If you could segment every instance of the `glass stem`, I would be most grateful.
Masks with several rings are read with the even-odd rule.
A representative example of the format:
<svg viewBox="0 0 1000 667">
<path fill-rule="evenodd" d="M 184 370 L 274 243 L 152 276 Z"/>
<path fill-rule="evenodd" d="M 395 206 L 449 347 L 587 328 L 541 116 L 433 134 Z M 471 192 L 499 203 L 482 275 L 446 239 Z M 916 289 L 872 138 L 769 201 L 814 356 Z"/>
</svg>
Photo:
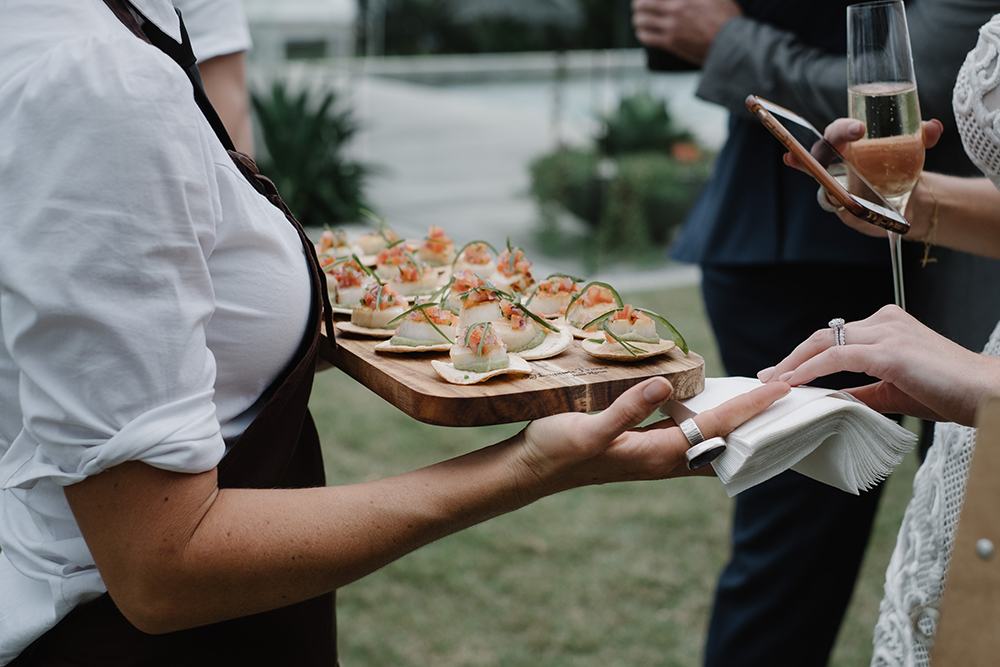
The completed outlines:
<svg viewBox="0 0 1000 667">
<path fill-rule="evenodd" d="M 894 292 L 895 304 L 903 310 L 906 311 L 905 294 L 901 258 L 901 236 L 889 230 L 888 235 Z"/>
<path fill-rule="evenodd" d="M 887 232 L 890 252 L 895 302 L 897 306 L 906 311 L 905 291 L 904 287 L 902 257 L 902 236 L 893 232 Z M 912 191 L 908 191 L 902 195 L 886 198 L 903 215 Z"/>
</svg>

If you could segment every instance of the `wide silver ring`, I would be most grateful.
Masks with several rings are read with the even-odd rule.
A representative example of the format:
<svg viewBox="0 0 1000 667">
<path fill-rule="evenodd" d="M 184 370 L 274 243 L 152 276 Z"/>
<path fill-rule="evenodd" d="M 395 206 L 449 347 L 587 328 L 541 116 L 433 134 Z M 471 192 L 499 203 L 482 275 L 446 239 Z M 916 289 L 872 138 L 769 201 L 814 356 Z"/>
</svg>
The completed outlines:
<svg viewBox="0 0 1000 667">
<path fill-rule="evenodd" d="M 713 437 L 688 449 L 685 455 L 687 468 L 691 470 L 696 470 L 705 466 L 712 462 L 726 451 L 727 445 L 726 440 L 721 437 Z"/>
<path fill-rule="evenodd" d="M 835 343 L 835 345 L 840 346 L 846 345 L 845 326 L 845 320 L 842 318 L 835 318 L 830 320 L 828 324 L 833 331 Z"/>
<path fill-rule="evenodd" d="M 705 441 L 704 436 L 692 418 L 681 421 L 679 426 L 690 444 L 693 447 Z"/>
</svg>

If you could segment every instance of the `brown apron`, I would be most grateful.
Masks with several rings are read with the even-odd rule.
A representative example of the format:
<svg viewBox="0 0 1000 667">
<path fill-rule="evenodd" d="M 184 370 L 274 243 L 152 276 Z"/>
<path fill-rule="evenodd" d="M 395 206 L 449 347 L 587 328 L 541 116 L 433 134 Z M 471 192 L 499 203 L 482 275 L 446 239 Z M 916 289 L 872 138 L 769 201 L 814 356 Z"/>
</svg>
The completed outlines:
<svg viewBox="0 0 1000 667">
<path fill-rule="evenodd" d="M 330 593 L 288 607 L 178 632 L 155 636 L 139 631 L 121 614 L 108 594 L 74 609 L 66 618 L 28 647 L 10 666 L 64 667 L 83 665 L 106 667 L 171 666 L 197 667 L 285 665 L 301 667 L 337 666 L 334 593 Z M 259 174 L 250 158 L 231 149 L 232 144 L 213 111 L 199 102 L 238 167 L 254 188 L 283 212 L 300 236 L 310 268 L 313 298 L 307 331 L 294 359 L 267 391 L 272 395 L 256 418 L 232 446 L 217 468 L 219 488 L 303 488 L 326 485 L 318 435 L 307 406 L 319 349 L 321 319 L 326 319 L 327 331 L 333 332 L 325 283 L 313 246 L 278 194 L 272 182 Z M 121 0 L 104 0 L 135 34 L 154 45 L 165 37 L 150 24 L 140 28 Z M 197 97 L 204 94 L 198 79 L 193 79 Z M 167 52 L 187 70 L 186 64 Z M 185 31 L 184 46 L 190 51 Z"/>
</svg>

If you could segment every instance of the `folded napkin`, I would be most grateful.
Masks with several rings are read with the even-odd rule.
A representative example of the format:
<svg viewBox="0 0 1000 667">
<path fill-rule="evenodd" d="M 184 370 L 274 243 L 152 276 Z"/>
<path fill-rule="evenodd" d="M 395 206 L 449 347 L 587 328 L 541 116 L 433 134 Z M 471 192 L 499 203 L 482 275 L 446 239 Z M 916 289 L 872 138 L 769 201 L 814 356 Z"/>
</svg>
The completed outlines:
<svg viewBox="0 0 1000 667">
<path fill-rule="evenodd" d="M 712 465 L 730 497 L 790 469 L 855 495 L 878 484 L 897 466 L 916 443 L 917 436 L 843 392 L 812 387 L 795 387 L 761 414 L 743 424 L 726 437 L 727 449 Z M 762 385 L 758 380 L 744 377 L 708 378 L 703 393 L 680 403 L 688 410 L 698 413 L 711 409 L 732 398 Z M 684 412 L 668 402 L 662 410 L 667 414 Z"/>
</svg>

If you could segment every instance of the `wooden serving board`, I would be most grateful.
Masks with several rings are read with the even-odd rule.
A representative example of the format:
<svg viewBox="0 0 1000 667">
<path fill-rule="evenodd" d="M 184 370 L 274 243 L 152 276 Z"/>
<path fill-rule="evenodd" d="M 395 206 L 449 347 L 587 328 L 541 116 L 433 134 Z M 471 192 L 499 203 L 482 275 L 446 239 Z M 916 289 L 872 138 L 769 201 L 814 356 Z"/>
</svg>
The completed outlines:
<svg viewBox="0 0 1000 667">
<path fill-rule="evenodd" d="M 622 391 L 650 377 L 662 374 L 674 385 L 673 399 L 684 400 L 704 390 L 704 359 L 695 353 L 685 355 L 676 349 L 665 355 L 638 362 L 619 363 L 600 360 L 585 353 L 577 341 L 566 351 L 553 358 L 529 362 L 534 372 L 529 376 L 501 376 L 480 384 L 463 386 L 448 383 L 437 374 L 430 363 L 431 359 L 447 360 L 447 353 L 424 353 L 405 355 L 376 353 L 373 348 L 381 341 L 338 334 L 336 349 L 326 343 L 321 353 L 324 358 L 412 417 L 427 424 L 470 427 L 525 421 L 568 411 L 589 412 L 605 409 Z"/>
</svg>

